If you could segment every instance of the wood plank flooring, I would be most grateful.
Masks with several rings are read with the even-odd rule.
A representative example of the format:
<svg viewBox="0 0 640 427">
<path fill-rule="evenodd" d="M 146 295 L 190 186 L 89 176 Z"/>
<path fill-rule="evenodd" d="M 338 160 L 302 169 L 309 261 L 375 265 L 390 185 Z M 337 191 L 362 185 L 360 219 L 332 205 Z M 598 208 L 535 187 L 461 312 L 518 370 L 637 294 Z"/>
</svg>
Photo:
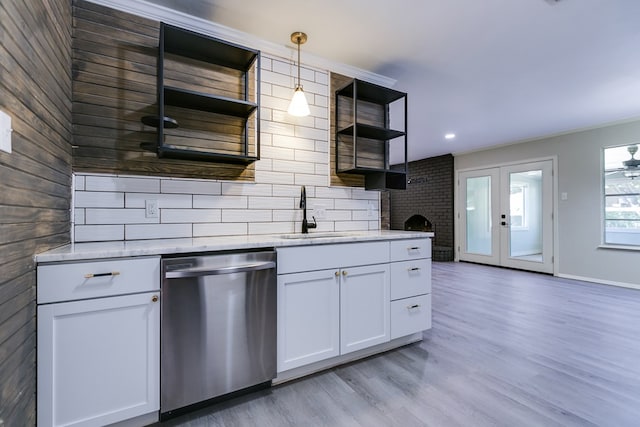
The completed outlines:
<svg viewBox="0 0 640 427">
<path fill-rule="evenodd" d="M 544 275 L 464 263 L 441 263 L 433 262 L 433 326 L 421 342 L 231 401 L 159 424 L 163 426 L 524 426 L 640 426 L 640 291 L 556 278 Z"/>
</svg>

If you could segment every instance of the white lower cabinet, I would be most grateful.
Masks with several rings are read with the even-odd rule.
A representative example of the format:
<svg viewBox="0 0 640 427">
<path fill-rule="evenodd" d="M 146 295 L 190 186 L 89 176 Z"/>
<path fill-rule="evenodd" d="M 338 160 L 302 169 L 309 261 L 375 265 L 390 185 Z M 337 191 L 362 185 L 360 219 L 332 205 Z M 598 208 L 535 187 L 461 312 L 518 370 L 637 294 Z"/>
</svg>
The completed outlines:
<svg viewBox="0 0 640 427">
<path fill-rule="evenodd" d="M 83 296 L 101 295 L 95 298 L 40 304 L 37 309 L 38 343 L 38 365 L 37 415 L 39 426 L 102 426 L 159 411 L 160 306 L 159 277 L 159 259 L 152 263 L 148 259 L 120 261 L 122 265 L 87 263 L 79 268 L 78 263 L 38 266 L 38 286 L 44 289 L 55 285 L 55 281 L 63 280 L 57 284 L 64 293 L 64 298 L 70 298 L 69 289 L 84 289 Z M 101 297 L 107 285 L 115 288 L 113 292 L 125 293 L 130 289 L 137 291 L 144 289 L 149 291 L 131 294 Z M 50 296 L 46 300 L 56 300 L 56 294 L 47 291 Z M 45 301 L 41 294 L 38 300 Z M 146 269 L 138 272 L 137 267 Z"/>
<path fill-rule="evenodd" d="M 278 368 L 280 372 L 326 359 L 340 354 L 340 299 L 339 277 L 335 277 L 335 270 L 323 270 L 319 271 L 278 275 Z"/>
<path fill-rule="evenodd" d="M 278 373 L 386 342 L 390 340 L 389 301 L 390 296 L 389 251 L 388 242 L 368 242 L 304 247 L 278 248 Z M 368 260 L 372 265 L 357 265 Z M 326 269 L 333 264 L 335 268 Z"/>
<path fill-rule="evenodd" d="M 388 342 L 390 338 L 389 305 L 389 296 L 390 288 L 388 263 L 377 265 L 345 268 L 340 271 L 341 278 L 340 291 L 340 345 L 341 355 L 383 343 Z"/>
<path fill-rule="evenodd" d="M 394 301 L 391 302 L 391 339 L 394 339 L 432 328 L 431 327 L 431 295 L 428 294 Z"/>
</svg>

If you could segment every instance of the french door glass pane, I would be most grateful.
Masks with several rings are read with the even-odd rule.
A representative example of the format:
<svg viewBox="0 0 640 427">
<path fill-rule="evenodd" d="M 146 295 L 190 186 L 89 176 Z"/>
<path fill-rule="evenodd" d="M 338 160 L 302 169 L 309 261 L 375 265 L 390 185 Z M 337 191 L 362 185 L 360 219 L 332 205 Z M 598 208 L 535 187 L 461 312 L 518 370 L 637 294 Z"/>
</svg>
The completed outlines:
<svg viewBox="0 0 640 427">
<path fill-rule="evenodd" d="M 481 177 L 467 178 L 466 187 L 466 252 L 484 255 L 492 255 L 491 216 L 491 176 L 483 176 Z"/>
<path fill-rule="evenodd" d="M 529 171 L 509 173 L 509 188 L 510 192 L 509 203 L 509 241 L 510 257 L 524 258 L 528 260 L 542 262 L 543 242 L 542 211 L 542 170 L 533 170 Z"/>
</svg>

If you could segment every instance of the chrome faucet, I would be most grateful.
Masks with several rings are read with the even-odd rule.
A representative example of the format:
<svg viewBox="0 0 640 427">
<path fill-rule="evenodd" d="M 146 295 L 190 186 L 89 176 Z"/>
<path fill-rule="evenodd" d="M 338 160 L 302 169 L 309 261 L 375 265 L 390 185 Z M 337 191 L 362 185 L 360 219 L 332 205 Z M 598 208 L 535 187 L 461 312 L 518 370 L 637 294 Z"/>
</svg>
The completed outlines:
<svg viewBox="0 0 640 427">
<path fill-rule="evenodd" d="M 307 234 L 309 229 L 316 228 L 317 224 L 314 216 L 312 216 L 313 222 L 309 223 L 307 219 L 306 204 L 306 189 L 304 184 L 301 189 L 301 194 L 299 207 L 303 210 L 302 233 Z"/>
</svg>

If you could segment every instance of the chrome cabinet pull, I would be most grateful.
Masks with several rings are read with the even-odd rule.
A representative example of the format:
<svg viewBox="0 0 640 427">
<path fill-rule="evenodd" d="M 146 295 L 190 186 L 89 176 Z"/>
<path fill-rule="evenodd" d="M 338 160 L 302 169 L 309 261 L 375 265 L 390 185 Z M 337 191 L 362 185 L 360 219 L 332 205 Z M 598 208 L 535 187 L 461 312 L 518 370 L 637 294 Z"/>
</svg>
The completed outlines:
<svg viewBox="0 0 640 427">
<path fill-rule="evenodd" d="M 116 271 L 112 271 L 114 272 L 102 273 L 89 273 L 84 275 L 84 278 L 88 279 L 98 277 L 112 276 L 116 276 L 120 275 L 120 272 Z"/>
<path fill-rule="evenodd" d="M 420 306 L 419 304 L 415 304 L 413 305 L 408 305 L 407 308 L 409 310 L 419 308 Z"/>
<path fill-rule="evenodd" d="M 408 247 L 407 249 L 410 251 L 414 250 L 418 250 L 421 248 L 419 247 Z"/>
<path fill-rule="evenodd" d="M 418 267 L 412 267 L 407 270 L 409 271 L 418 271 L 421 269 Z"/>
</svg>

